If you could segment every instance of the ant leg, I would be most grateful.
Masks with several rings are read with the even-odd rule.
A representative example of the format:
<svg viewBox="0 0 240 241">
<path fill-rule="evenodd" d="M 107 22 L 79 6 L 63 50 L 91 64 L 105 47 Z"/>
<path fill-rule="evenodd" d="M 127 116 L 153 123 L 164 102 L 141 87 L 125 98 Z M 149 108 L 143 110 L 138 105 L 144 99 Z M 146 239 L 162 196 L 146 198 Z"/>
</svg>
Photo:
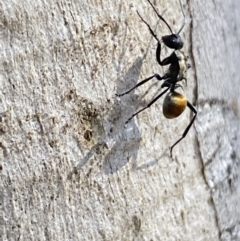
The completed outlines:
<svg viewBox="0 0 240 241">
<path fill-rule="evenodd" d="M 194 122 L 197 115 L 197 111 L 193 105 L 187 101 L 187 105 L 194 113 L 195 114 L 191 121 L 183 133 L 181 138 L 178 140 L 171 146 L 170 150 L 170 154 L 172 157 L 172 150 L 174 147 L 175 146 L 186 136 L 193 123 Z"/>
<path fill-rule="evenodd" d="M 129 93 L 133 90 L 147 82 L 155 77 L 156 78 L 159 80 L 160 80 L 164 79 L 158 74 L 155 74 L 143 80 L 136 85 L 134 87 L 127 91 L 121 94 L 115 94 L 119 97 Z"/>
<path fill-rule="evenodd" d="M 160 65 L 162 66 L 163 65 L 161 59 L 160 60 L 161 50 L 161 44 L 162 43 L 158 42 L 156 53 L 156 57 L 157 61 L 159 64 Z"/>
<path fill-rule="evenodd" d="M 156 57 L 157 61 L 160 66 L 163 66 L 171 64 L 175 61 L 177 60 L 173 59 L 173 55 L 174 56 L 172 53 L 169 57 L 166 57 L 162 62 L 160 58 L 161 54 L 161 44 L 162 43 L 158 42 L 156 52 Z"/>
<path fill-rule="evenodd" d="M 159 44 L 160 42 L 160 41 L 157 36 L 153 31 L 150 26 L 141 16 L 138 12 L 137 10 L 137 13 L 140 18 L 147 26 L 151 34 L 158 42 Z"/>
<path fill-rule="evenodd" d="M 126 124 L 135 116 L 139 114 L 141 112 L 148 108 L 154 103 L 163 95 L 171 88 L 169 86 L 167 89 L 162 92 L 157 96 L 145 107 L 132 115 L 125 123 Z"/>
<path fill-rule="evenodd" d="M 161 44 L 162 43 L 158 42 L 156 52 L 156 57 L 158 64 L 162 66 L 166 65 L 171 64 L 171 60 L 170 57 L 165 58 L 162 62 L 160 58 L 161 54 Z"/>
<path fill-rule="evenodd" d="M 163 66 L 179 62 L 179 60 L 176 56 L 175 51 L 173 51 L 171 55 L 168 57 L 166 57 L 162 62 L 160 58 L 161 54 L 161 44 L 159 41 L 157 46 L 156 53 L 156 58 L 159 65 Z M 187 67 L 189 68 L 188 65 Z"/>
</svg>

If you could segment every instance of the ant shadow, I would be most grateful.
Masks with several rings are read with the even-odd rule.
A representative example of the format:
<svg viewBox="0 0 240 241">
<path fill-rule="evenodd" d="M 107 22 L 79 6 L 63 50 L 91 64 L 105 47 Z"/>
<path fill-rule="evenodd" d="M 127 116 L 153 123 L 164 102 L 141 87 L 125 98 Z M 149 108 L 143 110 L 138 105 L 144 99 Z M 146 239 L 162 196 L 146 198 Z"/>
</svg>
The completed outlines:
<svg viewBox="0 0 240 241">
<path fill-rule="evenodd" d="M 125 124 L 126 120 L 141 106 L 145 106 L 149 103 L 144 100 L 144 98 L 151 88 L 155 88 L 156 83 L 153 83 L 144 94 L 141 94 L 141 97 L 134 93 L 134 90 L 122 98 L 116 97 L 110 111 L 104 117 L 103 125 L 104 133 L 99 139 L 98 141 L 75 167 L 75 171 L 81 168 L 95 155 L 103 155 L 104 159 L 102 168 L 106 175 L 112 174 L 116 172 L 124 166 L 131 160 L 132 162 L 132 170 L 144 169 L 157 164 L 159 159 L 166 155 L 165 151 L 162 156 L 141 166 L 137 167 L 136 161 L 141 140 L 142 140 L 141 133 L 136 123 L 134 117 L 126 126 Z M 124 66 L 125 54 L 126 50 L 125 45 L 127 33 L 127 29 L 126 27 L 123 43 L 118 42 L 118 46 L 122 46 L 120 57 L 116 60 L 114 56 L 114 51 L 112 56 L 114 65 L 117 75 L 116 84 L 117 82 L 116 95 L 131 87 L 135 86 L 139 80 L 140 73 L 143 62 L 147 55 L 152 38 L 150 40 L 146 50 L 143 56 L 136 59 L 123 77 L 122 74 L 122 70 L 121 66 Z M 122 87 L 124 82 L 124 88 Z"/>
<path fill-rule="evenodd" d="M 138 166 L 136 162 L 141 140 L 142 140 L 141 133 L 134 117 L 129 123 L 125 124 L 126 121 L 140 106 L 145 107 L 149 102 L 144 100 L 145 95 L 149 92 L 151 88 L 155 88 L 157 83 L 153 83 L 148 89 L 145 93 L 140 96 L 134 93 L 134 90 L 125 96 L 121 98 L 117 97 L 114 102 L 113 107 L 108 119 L 110 125 L 105 133 L 108 133 L 107 138 L 105 143 L 111 143 L 111 140 L 114 140 L 110 150 L 106 155 L 104 159 L 103 166 L 103 170 L 106 175 L 111 174 L 116 172 L 124 166 L 131 160 L 132 164 L 132 170 L 134 171 L 144 169 L 154 165 L 158 164 L 159 160 L 165 156 L 169 156 L 169 149 L 167 148 L 161 156 L 140 166 Z M 125 79 L 125 86 L 132 86 L 136 85 L 139 79 L 140 71 L 147 52 L 146 52 L 142 58 L 137 58 L 133 65 L 127 72 L 123 79 Z M 117 83 L 120 83 L 117 87 L 117 93 L 121 93 L 123 90 L 120 79 L 120 75 L 117 79 Z M 156 92 L 155 97 L 159 92 L 159 88 Z M 121 73 L 121 70 L 118 71 Z"/>
<path fill-rule="evenodd" d="M 126 126 L 125 124 L 126 120 L 141 106 L 145 106 L 149 103 L 144 100 L 144 99 L 150 89 L 155 87 L 156 83 L 151 85 L 145 93 L 140 96 L 135 93 L 135 89 L 128 94 L 120 98 L 116 97 L 114 102 L 113 107 L 108 119 L 111 126 L 108 131 L 104 132 L 110 134 L 107 136 L 108 140 L 114 140 L 113 144 L 110 150 L 106 155 L 104 159 L 103 166 L 103 170 L 106 175 L 111 174 L 116 172 L 124 166 L 131 160 L 132 162 L 132 170 L 134 171 L 139 169 L 136 162 L 141 140 L 142 140 L 141 133 L 136 122 L 134 117 Z M 142 57 L 138 57 L 123 77 L 122 74 L 122 68 L 121 70 L 122 62 L 127 58 L 124 58 L 125 54 L 124 44 L 122 45 L 122 49 L 120 57 L 118 61 L 114 61 L 117 74 L 117 81 L 116 79 L 117 87 L 116 94 L 122 93 L 124 91 L 136 85 L 139 79 L 141 68 L 149 50 L 151 40 L 150 40 L 146 50 Z M 125 43 L 126 35 L 125 31 L 125 35 L 123 43 Z M 124 87 L 123 89 L 122 82 L 124 78 Z M 156 164 L 156 162 L 149 164 L 151 165 Z M 147 167 L 140 167 L 141 169 Z"/>
<path fill-rule="evenodd" d="M 125 122 L 134 110 L 140 105 L 146 105 L 145 101 L 142 101 L 133 91 L 131 94 L 127 95 L 123 98 L 116 97 L 113 106 L 113 108 L 110 114 L 109 122 L 111 126 L 110 130 L 108 137 L 109 140 L 114 140 L 113 144 L 110 150 L 105 157 L 103 165 L 103 169 L 105 174 L 110 174 L 116 172 L 121 168 L 126 165 L 128 161 L 133 160 L 132 169 L 136 169 L 136 162 L 138 151 L 140 145 L 141 139 L 141 133 L 135 121 L 135 119 L 126 125 L 125 126 Z M 124 86 L 133 86 L 137 83 L 139 78 L 140 72 L 145 56 L 142 58 L 138 57 L 133 64 L 124 77 L 125 82 Z M 123 90 L 121 78 L 121 69 L 119 68 L 120 64 L 118 64 L 117 69 L 118 74 L 117 81 L 118 84 L 116 94 Z"/>
<path fill-rule="evenodd" d="M 125 127 L 125 122 L 127 118 L 131 115 L 131 111 L 137 108 L 138 105 L 142 105 L 146 104 L 145 101 L 138 101 L 136 104 L 136 99 L 140 100 L 137 95 L 133 94 L 129 94 L 124 100 L 120 100 L 116 97 L 110 111 L 107 114 L 103 119 L 106 119 L 102 123 L 105 135 L 100 136 L 97 142 L 88 152 L 78 164 L 75 168 L 75 172 L 76 171 L 81 168 L 95 155 L 104 155 L 103 168 L 104 174 L 111 174 L 118 171 L 121 168 L 131 159 L 136 160 L 137 155 L 141 139 L 141 134 L 137 125 L 134 120 Z M 138 57 L 133 64 L 124 77 L 126 84 L 131 82 L 131 86 L 137 83 L 144 58 Z M 115 67 L 119 68 L 118 72 L 117 83 L 119 83 L 117 87 L 117 94 L 119 89 L 123 90 L 122 89 L 122 81 L 120 81 L 120 72 L 121 74 L 120 63 Z"/>
</svg>

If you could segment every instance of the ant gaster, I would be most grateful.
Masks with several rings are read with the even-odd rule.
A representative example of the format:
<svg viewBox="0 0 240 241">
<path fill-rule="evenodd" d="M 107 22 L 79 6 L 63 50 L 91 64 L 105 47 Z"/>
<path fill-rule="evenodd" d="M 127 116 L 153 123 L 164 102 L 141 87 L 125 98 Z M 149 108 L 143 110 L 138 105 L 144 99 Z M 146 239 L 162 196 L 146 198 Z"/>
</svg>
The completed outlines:
<svg viewBox="0 0 240 241">
<path fill-rule="evenodd" d="M 170 48 L 174 46 L 175 51 L 168 57 L 161 62 L 160 60 L 161 44 L 157 37 L 154 33 L 151 28 L 142 18 L 138 13 L 143 22 L 147 25 L 151 33 L 158 42 L 156 54 L 157 56 L 157 60 L 160 65 L 165 65 L 170 64 L 168 71 L 162 76 L 155 74 L 143 80 L 129 90 L 121 94 L 116 95 L 120 97 L 129 93 L 133 90 L 154 78 L 157 78 L 160 82 L 160 80 L 164 80 L 164 81 L 161 87 L 166 89 L 158 95 L 145 107 L 141 109 L 135 113 L 127 120 L 125 124 L 127 124 L 132 118 L 151 106 L 153 104 L 162 96 L 167 93 L 166 97 L 164 98 L 163 105 L 163 113 L 166 118 L 170 119 L 178 117 L 185 110 L 186 106 L 195 114 L 192 119 L 184 131 L 181 137 L 171 146 L 170 150 L 170 154 L 172 157 L 172 151 L 175 146 L 186 136 L 189 130 L 194 122 L 197 115 L 197 111 L 191 103 L 187 100 L 185 96 L 175 91 L 178 88 L 182 86 L 176 83 L 182 80 L 187 78 L 185 76 L 186 70 L 191 67 L 187 62 L 187 58 L 184 53 L 179 50 L 178 49 L 183 47 L 183 43 L 179 35 L 184 26 L 185 22 L 185 14 L 184 17 L 184 22 L 182 26 L 178 32 L 178 34 L 174 34 L 162 37 L 164 43 Z M 162 20 L 166 23 L 170 30 L 172 32 L 170 27 L 164 19 L 157 12 L 149 0 L 147 0 L 151 5 L 161 20 Z"/>
</svg>

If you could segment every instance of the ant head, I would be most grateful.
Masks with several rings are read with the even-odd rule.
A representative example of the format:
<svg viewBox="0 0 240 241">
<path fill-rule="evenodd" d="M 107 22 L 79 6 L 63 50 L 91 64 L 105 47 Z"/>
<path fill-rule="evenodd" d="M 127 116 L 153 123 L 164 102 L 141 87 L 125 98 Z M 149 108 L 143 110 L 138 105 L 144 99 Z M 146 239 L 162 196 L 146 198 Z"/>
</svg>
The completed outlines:
<svg viewBox="0 0 240 241">
<path fill-rule="evenodd" d="M 162 40 L 165 45 L 170 48 L 173 49 L 178 50 L 176 49 L 181 49 L 183 46 L 183 40 L 182 42 L 181 37 L 177 34 L 170 34 L 172 35 L 167 35 L 162 37 Z"/>
</svg>

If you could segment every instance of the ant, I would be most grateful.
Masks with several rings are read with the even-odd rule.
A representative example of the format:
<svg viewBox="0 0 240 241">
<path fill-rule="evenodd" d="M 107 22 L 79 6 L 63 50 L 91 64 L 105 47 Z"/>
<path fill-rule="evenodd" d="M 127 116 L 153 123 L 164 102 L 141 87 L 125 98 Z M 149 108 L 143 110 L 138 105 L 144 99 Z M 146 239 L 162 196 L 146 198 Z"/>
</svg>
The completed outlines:
<svg viewBox="0 0 240 241">
<path fill-rule="evenodd" d="M 183 47 L 183 43 L 179 35 L 184 26 L 185 22 L 185 14 L 184 17 L 184 22 L 178 33 L 162 37 L 163 42 L 170 48 L 174 48 L 175 50 L 170 56 L 166 58 L 161 62 L 160 59 L 161 44 L 157 37 L 154 33 L 151 28 L 142 18 L 138 13 L 143 22 L 146 23 L 151 33 L 158 42 L 158 45 L 156 53 L 157 55 L 157 60 L 160 65 L 165 65 L 170 64 L 168 71 L 162 76 L 157 73 L 141 81 L 131 89 L 121 94 L 116 95 L 120 97 L 129 93 L 138 87 L 142 85 L 155 77 L 158 81 L 164 80 L 163 85 L 162 83 L 161 88 L 167 88 L 158 95 L 145 107 L 141 109 L 135 113 L 127 120 L 125 124 L 127 124 L 132 118 L 151 106 L 153 104 L 162 96 L 167 93 L 166 97 L 164 98 L 163 105 L 163 114 L 166 118 L 171 119 L 175 118 L 182 114 L 186 107 L 187 106 L 194 114 L 192 119 L 184 131 L 182 135 L 170 148 L 170 154 L 172 157 L 172 151 L 175 146 L 183 139 L 184 139 L 191 127 L 195 120 L 197 115 L 197 111 L 193 105 L 189 102 L 185 96 L 175 91 L 177 88 L 182 87 L 178 82 L 184 79 L 186 79 L 185 75 L 186 71 L 190 66 L 187 62 L 187 58 L 184 53 L 179 50 Z M 157 12 L 149 0 L 147 0 L 151 5 L 160 18 L 166 23 L 172 33 L 171 28 L 163 18 Z"/>
</svg>

